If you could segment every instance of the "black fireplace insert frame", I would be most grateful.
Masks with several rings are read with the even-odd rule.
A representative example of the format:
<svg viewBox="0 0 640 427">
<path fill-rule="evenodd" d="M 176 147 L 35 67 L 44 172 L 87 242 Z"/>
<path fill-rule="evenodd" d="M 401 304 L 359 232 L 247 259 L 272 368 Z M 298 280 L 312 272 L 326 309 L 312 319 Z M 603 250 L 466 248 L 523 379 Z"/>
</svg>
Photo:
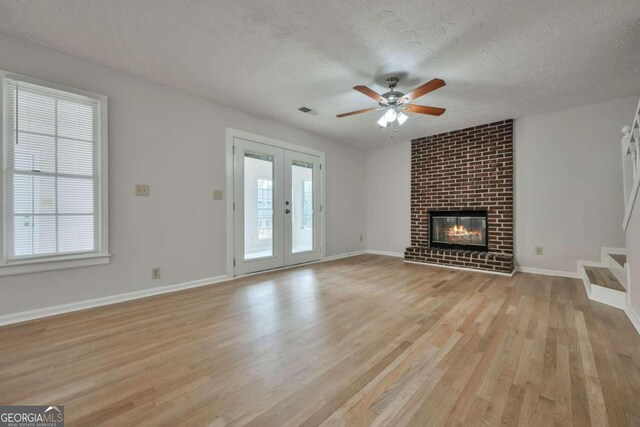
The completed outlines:
<svg viewBox="0 0 640 427">
<path fill-rule="evenodd" d="M 457 249 L 487 252 L 489 244 L 487 210 L 464 210 L 460 211 L 429 211 L 429 243 L 430 247 Z M 435 242 L 433 238 L 433 219 L 440 217 L 465 217 L 484 218 L 486 226 L 484 228 L 484 239 L 485 245 L 476 245 L 454 244 L 439 242 Z"/>
</svg>

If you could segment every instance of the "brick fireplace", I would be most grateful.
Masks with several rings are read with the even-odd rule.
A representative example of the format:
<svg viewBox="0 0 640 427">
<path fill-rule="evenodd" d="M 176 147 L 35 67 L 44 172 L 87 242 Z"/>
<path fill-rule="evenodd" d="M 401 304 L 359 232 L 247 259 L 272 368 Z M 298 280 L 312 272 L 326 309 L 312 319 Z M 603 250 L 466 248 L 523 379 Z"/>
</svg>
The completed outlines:
<svg viewBox="0 0 640 427">
<path fill-rule="evenodd" d="M 507 273 L 511 273 L 514 267 L 513 254 L 513 120 L 506 120 L 413 140 L 411 148 L 411 246 L 405 250 L 405 261 L 461 267 Z M 485 220 L 483 229 L 480 218 Z"/>
</svg>

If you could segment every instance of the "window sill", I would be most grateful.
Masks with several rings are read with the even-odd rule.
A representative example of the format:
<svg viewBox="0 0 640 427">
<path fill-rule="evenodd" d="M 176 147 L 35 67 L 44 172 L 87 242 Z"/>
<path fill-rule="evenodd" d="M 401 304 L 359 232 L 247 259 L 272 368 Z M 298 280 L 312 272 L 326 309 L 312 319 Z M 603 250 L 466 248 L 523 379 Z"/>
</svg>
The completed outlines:
<svg viewBox="0 0 640 427">
<path fill-rule="evenodd" d="M 110 254 L 104 255 L 91 254 L 85 255 L 68 256 L 51 259 L 37 259 L 13 262 L 0 266 L 0 277 L 7 276 L 34 273 L 68 269 L 108 264 L 110 261 Z"/>
</svg>

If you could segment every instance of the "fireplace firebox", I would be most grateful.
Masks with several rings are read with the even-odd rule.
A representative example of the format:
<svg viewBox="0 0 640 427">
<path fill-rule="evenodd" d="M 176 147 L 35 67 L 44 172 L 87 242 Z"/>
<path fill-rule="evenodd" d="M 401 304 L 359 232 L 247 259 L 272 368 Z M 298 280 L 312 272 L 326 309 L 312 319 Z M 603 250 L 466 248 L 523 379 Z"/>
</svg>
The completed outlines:
<svg viewBox="0 0 640 427">
<path fill-rule="evenodd" d="M 430 211 L 430 246 L 435 247 L 472 250 L 477 251 L 488 251 L 487 211 Z"/>
</svg>

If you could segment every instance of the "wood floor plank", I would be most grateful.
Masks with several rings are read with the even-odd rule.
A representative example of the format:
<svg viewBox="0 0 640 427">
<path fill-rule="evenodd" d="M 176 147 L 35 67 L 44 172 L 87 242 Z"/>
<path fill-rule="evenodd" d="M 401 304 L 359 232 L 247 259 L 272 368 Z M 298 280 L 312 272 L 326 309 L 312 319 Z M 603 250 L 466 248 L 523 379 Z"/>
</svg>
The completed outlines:
<svg viewBox="0 0 640 427">
<path fill-rule="evenodd" d="M 623 312 L 588 300 L 580 280 L 518 273 L 510 277 L 408 264 L 394 257 L 363 255 L 340 260 L 257 275 L 222 283 L 0 328 L 0 404 L 64 404 L 67 426 L 106 425 L 316 426 L 392 426 L 552 425 L 636 425 L 640 419 L 640 337 Z"/>
<path fill-rule="evenodd" d="M 578 333 L 579 345 L 580 349 L 588 401 L 591 421 L 592 425 L 603 425 L 607 424 L 607 420 L 606 409 L 599 376 L 597 369 L 593 350 L 585 322 L 584 315 L 580 310 L 576 314 L 576 326 Z"/>
</svg>

